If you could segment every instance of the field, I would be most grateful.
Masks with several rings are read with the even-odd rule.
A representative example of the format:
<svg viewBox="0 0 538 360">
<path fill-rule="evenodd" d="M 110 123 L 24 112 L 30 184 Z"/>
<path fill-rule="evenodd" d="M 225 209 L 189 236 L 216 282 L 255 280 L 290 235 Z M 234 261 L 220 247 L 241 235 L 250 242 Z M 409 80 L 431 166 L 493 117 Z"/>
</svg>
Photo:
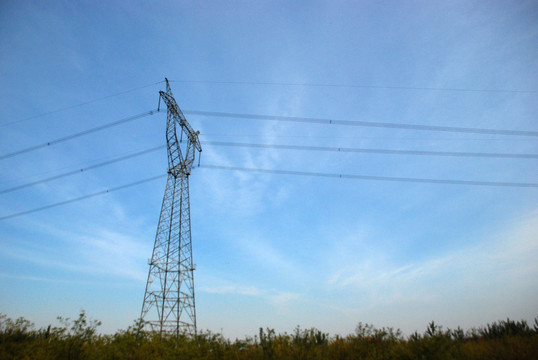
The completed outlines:
<svg viewBox="0 0 538 360">
<path fill-rule="evenodd" d="M 465 331 L 461 329 L 444 329 L 433 322 L 428 324 L 425 331 L 404 337 L 399 330 L 388 328 L 376 328 L 372 325 L 359 323 L 354 333 L 344 337 L 332 336 L 317 329 L 305 329 L 297 328 L 291 333 L 276 334 L 274 330 L 260 328 L 259 333 L 251 337 L 232 341 L 209 331 L 199 333 L 196 338 L 186 336 L 172 337 L 141 331 L 141 322 L 137 321 L 126 330 L 121 330 L 111 336 L 98 334 L 99 321 L 88 319 L 83 310 L 76 320 L 59 318 L 61 326 L 36 329 L 30 321 L 22 318 L 14 320 L 0 314 L 0 359 L 186 359 L 378 359 L 538 359 L 538 317 L 531 326 L 525 321 L 503 320 Z"/>
</svg>

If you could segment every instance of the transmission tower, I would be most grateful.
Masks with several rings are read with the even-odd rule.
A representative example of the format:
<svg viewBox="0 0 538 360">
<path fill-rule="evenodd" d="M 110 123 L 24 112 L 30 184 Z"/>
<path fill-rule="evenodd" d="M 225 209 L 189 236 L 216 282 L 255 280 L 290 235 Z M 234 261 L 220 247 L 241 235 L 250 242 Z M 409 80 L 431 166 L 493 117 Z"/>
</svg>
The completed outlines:
<svg viewBox="0 0 538 360">
<path fill-rule="evenodd" d="M 167 78 L 165 79 L 167 92 L 159 91 L 159 106 L 161 98 L 167 107 L 167 118 L 166 135 L 168 158 L 168 176 L 151 260 L 149 262 L 149 270 L 141 315 L 144 325 L 149 325 L 152 331 L 177 335 L 181 334 L 196 335 L 196 318 L 194 284 L 191 233 L 189 193 L 189 177 L 195 158 L 195 151 L 202 152 L 201 145 L 198 138 L 199 132 L 195 132 L 187 121 L 174 98 Z M 181 132 L 179 141 L 177 131 Z M 182 141 L 184 135 L 186 140 Z"/>
</svg>

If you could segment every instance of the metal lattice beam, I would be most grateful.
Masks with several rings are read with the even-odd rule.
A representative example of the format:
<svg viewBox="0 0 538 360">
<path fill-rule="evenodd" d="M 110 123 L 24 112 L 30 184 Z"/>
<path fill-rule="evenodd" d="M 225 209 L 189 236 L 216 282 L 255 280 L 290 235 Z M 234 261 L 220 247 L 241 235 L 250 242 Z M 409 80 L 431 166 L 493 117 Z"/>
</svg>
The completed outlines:
<svg viewBox="0 0 538 360">
<path fill-rule="evenodd" d="M 166 134 L 168 158 L 168 177 L 157 230 L 152 257 L 149 263 L 149 271 L 142 309 L 141 317 L 145 325 L 149 325 L 152 331 L 177 335 L 181 334 L 196 335 L 196 321 L 195 300 L 191 232 L 189 190 L 189 177 L 195 158 L 196 151 L 202 151 L 198 137 L 199 133 L 194 131 L 182 113 L 173 96 L 168 80 L 166 79 L 166 92 L 160 90 L 160 97 L 167 106 L 167 121 Z M 177 129 L 181 132 L 178 142 Z M 181 139 L 184 135 L 186 139 L 184 144 Z"/>
</svg>

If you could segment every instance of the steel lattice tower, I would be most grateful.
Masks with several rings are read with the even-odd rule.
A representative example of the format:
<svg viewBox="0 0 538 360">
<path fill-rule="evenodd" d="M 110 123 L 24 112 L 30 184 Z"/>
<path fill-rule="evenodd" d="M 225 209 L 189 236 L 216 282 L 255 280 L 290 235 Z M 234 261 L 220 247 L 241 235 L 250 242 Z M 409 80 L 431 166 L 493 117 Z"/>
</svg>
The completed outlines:
<svg viewBox="0 0 538 360">
<path fill-rule="evenodd" d="M 168 158 L 168 176 L 154 246 L 152 257 L 149 263 L 149 271 L 141 314 L 144 325 L 149 325 L 152 331 L 177 335 L 181 334 L 196 335 L 196 321 L 195 300 L 191 232 L 189 192 L 189 177 L 195 158 L 195 151 L 202 152 L 201 145 L 198 138 L 199 132 L 195 132 L 187 121 L 174 98 L 167 78 L 166 80 L 166 92 L 159 91 L 159 103 L 161 98 L 167 106 L 167 119 L 166 134 Z M 176 130 L 178 123 L 180 134 L 179 142 Z M 185 134 L 186 142 L 181 141 Z"/>
</svg>

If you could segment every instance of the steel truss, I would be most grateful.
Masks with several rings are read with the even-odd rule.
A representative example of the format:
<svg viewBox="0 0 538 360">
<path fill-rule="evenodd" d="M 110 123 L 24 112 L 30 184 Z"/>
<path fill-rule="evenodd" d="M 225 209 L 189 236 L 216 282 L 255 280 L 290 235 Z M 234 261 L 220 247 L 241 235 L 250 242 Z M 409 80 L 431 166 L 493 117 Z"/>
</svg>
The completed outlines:
<svg viewBox="0 0 538 360">
<path fill-rule="evenodd" d="M 194 278 L 193 274 L 195 267 L 193 263 L 191 234 L 189 188 L 189 177 L 195 158 L 196 151 L 202 151 L 198 137 L 199 133 L 194 131 L 182 113 L 173 96 L 168 80 L 166 79 L 166 92 L 160 91 L 159 101 L 163 100 L 167 107 L 167 121 L 166 134 L 168 158 L 168 176 L 151 260 L 149 262 L 149 270 L 141 315 L 144 325 L 148 325 L 152 330 L 160 333 L 196 335 L 196 320 Z M 181 132 L 179 142 L 176 130 Z M 180 141 L 184 135 L 186 138 L 185 142 Z M 176 129 L 178 124 L 180 128 Z"/>
</svg>

